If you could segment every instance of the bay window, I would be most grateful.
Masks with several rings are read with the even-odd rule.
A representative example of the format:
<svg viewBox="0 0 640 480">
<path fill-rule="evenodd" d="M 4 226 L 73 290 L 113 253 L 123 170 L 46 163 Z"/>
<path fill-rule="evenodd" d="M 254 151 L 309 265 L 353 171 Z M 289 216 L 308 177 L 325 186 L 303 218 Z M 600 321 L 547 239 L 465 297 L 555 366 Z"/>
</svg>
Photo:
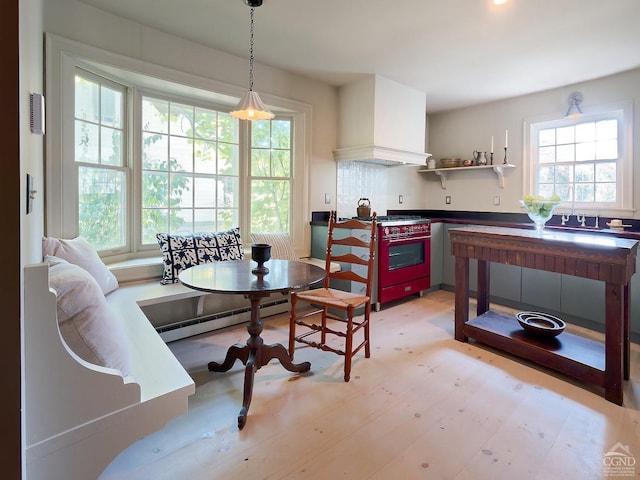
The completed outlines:
<svg viewBox="0 0 640 480">
<path fill-rule="evenodd" d="M 52 91 L 62 92 L 48 106 L 61 121 L 48 130 L 46 235 L 70 238 L 81 235 L 94 245 L 103 258 L 115 261 L 159 255 L 156 232 L 182 233 L 225 230 L 238 226 L 248 244 L 250 232 L 288 232 L 300 253 L 305 253 L 307 209 L 308 159 L 306 118 L 310 111 L 304 105 L 285 100 L 273 119 L 250 122 L 236 120 L 228 114 L 237 101 L 230 94 L 206 90 L 207 79 L 195 79 L 203 85 L 186 87 L 179 81 L 151 77 L 122 68 L 106 67 L 123 60 L 104 52 L 102 62 L 79 55 L 85 48 L 74 42 L 48 38 L 48 61 L 53 61 L 47 81 Z M 182 73 L 166 70 L 167 77 L 186 78 Z"/>
</svg>

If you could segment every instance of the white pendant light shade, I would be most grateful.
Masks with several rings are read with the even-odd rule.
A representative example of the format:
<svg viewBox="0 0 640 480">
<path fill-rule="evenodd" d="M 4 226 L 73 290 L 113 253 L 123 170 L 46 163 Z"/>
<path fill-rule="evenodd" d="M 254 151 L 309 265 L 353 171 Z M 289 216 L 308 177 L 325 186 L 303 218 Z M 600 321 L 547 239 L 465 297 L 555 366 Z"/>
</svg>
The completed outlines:
<svg viewBox="0 0 640 480">
<path fill-rule="evenodd" d="M 255 7 L 262 5 L 262 0 L 243 0 L 250 8 L 250 45 L 249 68 L 249 88 L 242 98 L 234 111 L 230 112 L 230 116 L 243 120 L 265 120 L 272 119 L 274 115 L 263 103 L 257 92 L 253 92 L 253 77 L 254 55 L 254 15 Z"/>
<path fill-rule="evenodd" d="M 243 120 L 264 120 L 271 119 L 275 116 L 262 102 L 257 92 L 249 89 L 241 99 L 235 111 L 230 112 L 230 116 Z"/>
</svg>

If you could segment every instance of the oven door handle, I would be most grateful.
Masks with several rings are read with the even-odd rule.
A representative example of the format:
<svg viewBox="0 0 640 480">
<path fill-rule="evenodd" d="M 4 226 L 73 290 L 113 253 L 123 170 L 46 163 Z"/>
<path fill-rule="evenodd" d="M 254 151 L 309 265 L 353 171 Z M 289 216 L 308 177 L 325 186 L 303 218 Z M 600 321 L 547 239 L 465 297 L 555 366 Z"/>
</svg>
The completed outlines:
<svg viewBox="0 0 640 480">
<path fill-rule="evenodd" d="M 407 237 L 396 239 L 384 239 L 382 240 L 389 244 L 396 243 L 411 241 L 420 240 L 426 240 L 431 238 L 430 235 L 429 236 L 411 237 Z"/>
</svg>

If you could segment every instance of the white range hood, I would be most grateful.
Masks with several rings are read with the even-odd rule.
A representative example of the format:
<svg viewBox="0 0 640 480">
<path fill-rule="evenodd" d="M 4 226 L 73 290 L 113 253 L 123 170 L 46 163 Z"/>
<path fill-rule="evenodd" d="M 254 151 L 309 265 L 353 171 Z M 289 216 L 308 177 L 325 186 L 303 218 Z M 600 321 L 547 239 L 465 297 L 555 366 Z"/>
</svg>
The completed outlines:
<svg viewBox="0 0 640 480">
<path fill-rule="evenodd" d="M 378 75 L 373 75 L 364 79 L 341 87 L 339 93 L 338 148 L 333 151 L 335 161 L 357 161 L 389 166 L 402 165 L 424 165 L 430 154 L 424 152 L 426 125 L 426 94 Z"/>
</svg>

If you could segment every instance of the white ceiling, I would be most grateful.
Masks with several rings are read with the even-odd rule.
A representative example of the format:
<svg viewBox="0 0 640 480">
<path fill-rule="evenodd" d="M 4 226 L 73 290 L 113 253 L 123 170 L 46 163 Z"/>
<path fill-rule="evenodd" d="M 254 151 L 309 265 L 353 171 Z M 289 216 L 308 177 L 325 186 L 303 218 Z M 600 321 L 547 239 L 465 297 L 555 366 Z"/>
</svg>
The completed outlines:
<svg viewBox="0 0 640 480">
<path fill-rule="evenodd" d="M 338 86 L 365 74 L 378 74 L 427 93 L 427 111 L 435 112 L 544 90 L 604 76 L 640 66 L 640 0 L 509 0 L 505 5 L 496 6 L 489 0 L 266 0 L 255 12 L 255 60 L 259 62 L 317 79 Z M 249 41 L 249 9 L 242 0 L 80 0 L 85 3 L 175 35 L 248 59 Z"/>
</svg>

